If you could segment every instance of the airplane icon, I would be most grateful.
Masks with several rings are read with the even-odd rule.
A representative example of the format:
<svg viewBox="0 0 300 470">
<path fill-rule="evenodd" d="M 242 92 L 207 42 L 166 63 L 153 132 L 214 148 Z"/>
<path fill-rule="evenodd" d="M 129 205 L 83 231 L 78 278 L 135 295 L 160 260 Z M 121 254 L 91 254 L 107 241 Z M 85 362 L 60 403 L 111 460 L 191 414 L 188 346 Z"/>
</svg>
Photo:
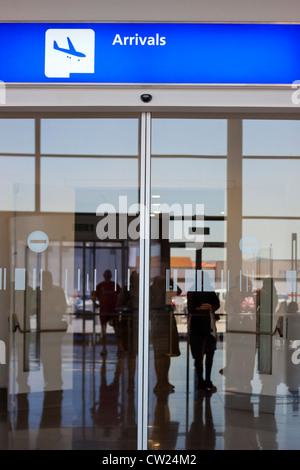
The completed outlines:
<svg viewBox="0 0 300 470">
<path fill-rule="evenodd" d="M 59 47 L 57 43 L 58 42 L 54 40 L 53 43 L 53 48 L 58 51 L 63 52 L 67 54 L 72 55 L 78 57 L 86 57 L 86 55 L 84 53 L 80 52 L 77 51 L 73 45 L 73 44 L 70 38 L 68 37 L 67 36 L 68 46 L 69 44 L 69 49 Z"/>
<path fill-rule="evenodd" d="M 88 28 L 77 28 L 55 29 L 49 28 L 45 34 L 45 76 L 51 78 L 70 78 L 71 74 L 95 74 L 95 31 Z"/>
</svg>

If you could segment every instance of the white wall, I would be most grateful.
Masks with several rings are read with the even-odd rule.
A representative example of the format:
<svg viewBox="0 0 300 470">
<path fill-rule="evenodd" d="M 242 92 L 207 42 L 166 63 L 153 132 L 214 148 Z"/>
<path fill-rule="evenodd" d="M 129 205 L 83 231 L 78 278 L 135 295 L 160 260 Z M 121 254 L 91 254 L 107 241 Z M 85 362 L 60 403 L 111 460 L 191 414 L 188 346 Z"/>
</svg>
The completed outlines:
<svg viewBox="0 0 300 470">
<path fill-rule="evenodd" d="M 69 21 L 190 21 L 277 21 L 300 22 L 300 0 L 183 0 L 81 0 L 0 0 L 0 21 L 54 21 L 58 20 Z"/>
<path fill-rule="evenodd" d="M 8 85 L 6 91 L 6 104 L 0 106 L 0 113 L 8 111 L 19 111 L 29 108 L 33 111 L 45 110 L 66 111 L 120 111 L 146 111 L 159 112 L 168 110 L 174 112 L 186 111 L 193 112 L 246 112 L 251 112 L 271 111 L 276 108 L 282 112 L 298 113 L 300 108 L 300 91 L 294 89 L 290 86 L 264 87 L 197 86 L 193 87 L 159 86 L 121 86 L 81 85 L 77 86 L 59 85 L 42 86 L 24 85 Z M 142 93 L 150 93 L 153 97 L 151 103 L 147 104 L 143 103 L 140 97 Z M 292 101 L 295 96 L 297 101 Z"/>
</svg>

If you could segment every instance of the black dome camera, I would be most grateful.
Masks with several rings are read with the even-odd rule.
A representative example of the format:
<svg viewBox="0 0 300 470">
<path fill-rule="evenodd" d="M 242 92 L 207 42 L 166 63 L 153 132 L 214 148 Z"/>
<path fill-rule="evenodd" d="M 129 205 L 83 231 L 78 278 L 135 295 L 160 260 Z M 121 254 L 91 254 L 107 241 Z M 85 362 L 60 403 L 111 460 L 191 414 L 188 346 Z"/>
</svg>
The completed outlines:
<svg viewBox="0 0 300 470">
<path fill-rule="evenodd" d="M 142 94 L 141 96 L 141 100 L 145 103 L 149 103 L 152 99 L 152 95 L 148 94 Z"/>
</svg>

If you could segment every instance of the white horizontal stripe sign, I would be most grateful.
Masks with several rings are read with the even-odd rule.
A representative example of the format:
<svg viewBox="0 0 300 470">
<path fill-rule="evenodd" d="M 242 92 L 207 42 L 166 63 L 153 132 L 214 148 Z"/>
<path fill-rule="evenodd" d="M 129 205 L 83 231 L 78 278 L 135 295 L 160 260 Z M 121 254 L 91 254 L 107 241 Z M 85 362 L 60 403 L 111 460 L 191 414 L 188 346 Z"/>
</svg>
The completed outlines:
<svg viewBox="0 0 300 470">
<path fill-rule="evenodd" d="M 25 290 L 26 284 L 25 282 L 26 278 L 26 270 L 23 268 L 16 268 L 15 271 L 15 290 Z"/>
</svg>

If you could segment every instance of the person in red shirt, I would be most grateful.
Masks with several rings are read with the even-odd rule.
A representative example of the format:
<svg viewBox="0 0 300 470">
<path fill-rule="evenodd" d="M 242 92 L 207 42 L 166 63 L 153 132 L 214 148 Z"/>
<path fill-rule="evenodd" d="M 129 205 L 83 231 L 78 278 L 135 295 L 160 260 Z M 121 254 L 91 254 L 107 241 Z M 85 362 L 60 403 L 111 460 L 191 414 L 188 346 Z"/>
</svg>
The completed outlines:
<svg viewBox="0 0 300 470">
<path fill-rule="evenodd" d="M 119 339 L 119 317 L 117 309 L 118 296 L 119 296 L 121 290 L 120 286 L 111 280 L 112 274 L 110 270 L 106 270 L 103 275 L 104 281 L 100 282 L 96 287 L 96 290 L 93 294 L 94 301 L 98 302 L 98 306 L 100 309 L 100 314 L 101 332 L 103 343 L 103 351 L 102 355 L 106 353 L 106 337 L 107 323 L 110 323 L 113 327 L 115 332 L 117 343 Z"/>
</svg>

